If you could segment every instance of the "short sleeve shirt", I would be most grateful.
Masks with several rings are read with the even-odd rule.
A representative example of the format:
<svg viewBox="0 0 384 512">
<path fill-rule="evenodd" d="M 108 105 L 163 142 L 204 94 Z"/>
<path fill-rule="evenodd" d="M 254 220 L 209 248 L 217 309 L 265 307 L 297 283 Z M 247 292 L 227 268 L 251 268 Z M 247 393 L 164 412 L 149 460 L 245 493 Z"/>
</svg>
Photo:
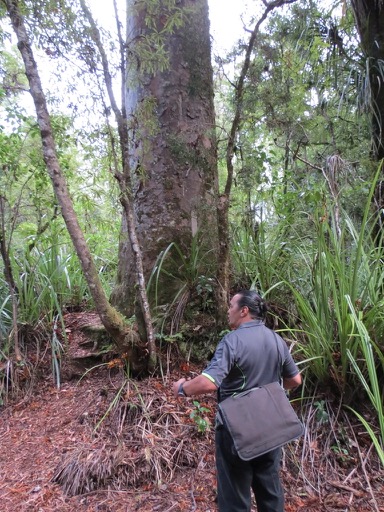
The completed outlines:
<svg viewBox="0 0 384 512">
<path fill-rule="evenodd" d="M 280 379 L 293 377 L 299 373 L 286 344 L 281 337 L 265 326 L 262 320 L 255 320 L 241 324 L 236 330 L 227 334 L 220 342 L 211 361 L 202 373 L 218 386 L 219 402 L 235 393 L 272 382 Z"/>
</svg>

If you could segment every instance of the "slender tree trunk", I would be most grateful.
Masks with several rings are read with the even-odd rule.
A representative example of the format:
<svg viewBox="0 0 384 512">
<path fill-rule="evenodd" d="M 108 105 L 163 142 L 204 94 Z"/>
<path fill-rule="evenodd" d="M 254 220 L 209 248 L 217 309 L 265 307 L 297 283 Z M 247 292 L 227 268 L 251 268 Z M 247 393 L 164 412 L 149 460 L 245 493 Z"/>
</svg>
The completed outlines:
<svg viewBox="0 0 384 512">
<path fill-rule="evenodd" d="M 133 257 L 135 270 L 134 274 L 141 308 L 140 312 L 144 323 L 148 350 L 148 368 L 151 372 L 155 369 L 157 358 L 154 333 L 149 303 L 147 296 L 141 249 L 139 245 L 132 201 L 132 194 L 131 171 L 129 161 L 129 148 L 128 127 L 125 100 L 126 57 L 125 44 L 121 32 L 116 3 L 114 1 L 116 23 L 119 37 L 122 106 L 119 110 L 114 94 L 107 56 L 102 43 L 99 31 L 91 14 L 84 1 L 80 0 L 81 7 L 92 29 L 91 36 L 99 51 L 101 58 L 105 82 L 109 99 L 117 122 L 121 154 L 122 170 L 118 170 L 117 162 L 115 168 L 115 175 L 120 188 L 120 200 L 123 207 L 124 216 Z M 137 318 L 139 323 L 142 318 Z"/>
<path fill-rule="evenodd" d="M 78 222 L 62 171 L 57 157 L 55 144 L 49 114 L 38 71 L 18 0 L 0 0 L 5 5 L 18 41 L 18 46 L 24 62 L 26 74 L 30 85 L 30 90 L 35 106 L 42 142 L 44 160 L 65 222 L 79 259 L 92 296 L 101 319 L 106 329 L 121 350 L 126 348 L 125 343 L 127 334 L 127 330 L 122 317 L 108 302 L 104 292 L 92 257 Z"/>
<path fill-rule="evenodd" d="M 227 178 L 224 190 L 220 197 L 218 208 L 219 236 L 220 249 L 219 253 L 218 270 L 218 281 L 223 285 L 219 291 L 221 295 L 219 302 L 222 308 L 219 314 L 220 321 L 224 324 L 226 318 L 229 290 L 230 266 L 230 245 L 229 222 L 228 217 L 234 170 L 233 161 L 237 135 L 242 121 L 242 115 L 245 83 L 251 62 L 251 58 L 256 42 L 260 27 L 272 10 L 285 4 L 293 3 L 297 0 L 276 0 L 269 3 L 264 2 L 265 8 L 264 12 L 255 25 L 248 42 L 244 62 L 239 77 L 235 86 L 235 95 L 234 99 L 235 107 L 235 112 L 230 131 L 226 149 Z"/>
</svg>

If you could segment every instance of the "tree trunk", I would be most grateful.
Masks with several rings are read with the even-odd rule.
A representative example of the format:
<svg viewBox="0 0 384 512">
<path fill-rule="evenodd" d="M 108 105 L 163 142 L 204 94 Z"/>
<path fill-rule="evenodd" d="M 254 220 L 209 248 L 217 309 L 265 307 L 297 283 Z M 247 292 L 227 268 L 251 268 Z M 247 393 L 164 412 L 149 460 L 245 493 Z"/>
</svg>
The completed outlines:
<svg viewBox="0 0 384 512">
<path fill-rule="evenodd" d="M 132 171 L 135 212 L 138 236 L 142 251 L 144 272 L 147 280 L 159 254 L 174 241 L 188 258 L 193 236 L 199 236 L 202 251 L 211 251 L 209 259 L 210 267 L 200 271 L 215 276 L 217 251 L 217 165 L 211 58 L 207 0 L 182 0 L 177 3 L 178 8 L 189 9 L 186 20 L 182 27 L 162 36 L 170 64 L 163 71 L 145 72 L 145 57 L 141 51 L 143 43 L 151 33 L 146 22 L 147 11 L 144 3 L 138 5 L 134 0 L 127 0 L 128 16 L 128 47 L 129 55 L 127 88 L 126 95 L 127 115 L 130 132 L 130 167 Z M 113 294 L 113 300 L 121 311 L 129 315 L 134 311 L 134 260 L 131 247 L 128 242 L 126 221 L 123 219 L 119 256 L 118 282 Z M 160 303 L 167 303 L 172 301 L 174 290 L 171 282 L 163 282 Z M 159 8 L 155 22 L 157 30 L 162 30 L 167 18 Z"/>
<path fill-rule="evenodd" d="M 119 349 L 123 351 L 127 348 L 126 344 L 129 334 L 122 317 L 109 303 L 106 297 L 90 252 L 78 222 L 67 186 L 57 157 L 55 144 L 49 114 L 36 63 L 20 9 L 18 0 L 2 0 L 5 5 L 18 41 L 18 46 L 24 62 L 26 74 L 30 85 L 30 91 L 34 101 L 43 147 L 43 156 L 66 225 L 80 262 L 98 313 L 106 329 L 116 343 Z"/>
<path fill-rule="evenodd" d="M 80 0 L 80 4 L 91 27 L 91 36 L 100 54 L 107 93 L 114 113 L 118 129 L 122 167 L 120 171 L 116 156 L 115 176 L 120 188 L 120 199 L 123 209 L 123 214 L 133 257 L 135 270 L 134 275 L 141 307 L 139 311 L 138 320 L 139 328 L 143 323 L 142 338 L 146 340 L 148 356 L 148 371 L 154 371 L 157 361 L 157 357 L 154 332 L 149 304 L 146 289 L 146 284 L 144 274 L 142 256 L 138 241 L 132 201 L 132 184 L 129 157 L 129 139 L 128 134 L 127 111 L 125 103 L 124 88 L 126 72 L 126 57 L 125 44 L 121 32 L 121 27 L 118 15 L 116 0 L 114 0 L 115 14 L 115 19 L 118 31 L 120 54 L 121 89 L 122 95 L 122 106 L 119 110 L 115 97 L 107 56 L 101 41 L 100 33 L 92 16 L 84 0 Z"/>
<path fill-rule="evenodd" d="M 369 105 L 371 113 L 372 152 L 374 161 L 381 161 L 384 157 L 384 47 L 384 2 L 381 0 L 351 0 L 351 4 L 355 15 L 356 24 L 361 40 L 361 46 L 365 55 L 368 69 L 369 89 L 366 95 L 369 99 Z M 380 180 L 377 185 L 375 196 L 375 209 L 378 213 L 378 220 L 376 234 L 378 235 L 382 234 L 384 219 L 384 180 Z"/>
</svg>

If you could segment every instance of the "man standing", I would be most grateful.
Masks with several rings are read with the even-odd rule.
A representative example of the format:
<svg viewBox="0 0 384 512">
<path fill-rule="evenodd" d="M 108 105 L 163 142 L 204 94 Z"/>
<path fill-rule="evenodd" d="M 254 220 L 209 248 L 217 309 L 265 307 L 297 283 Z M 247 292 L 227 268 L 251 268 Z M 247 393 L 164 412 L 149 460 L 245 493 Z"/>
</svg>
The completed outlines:
<svg viewBox="0 0 384 512">
<path fill-rule="evenodd" d="M 263 325 L 267 308 L 265 303 L 254 290 L 242 290 L 231 298 L 228 314 L 229 327 L 233 330 L 221 340 L 211 361 L 202 374 L 191 380 L 180 379 L 172 385 L 176 397 L 197 395 L 217 391 L 219 402 L 235 393 L 270 383 L 277 380 L 276 371 L 278 364 L 278 353 L 275 333 Z M 259 512 L 284 512 L 284 497 L 279 475 L 281 448 L 277 449 L 249 461 L 244 461 L 238 456 L 230 434 L 218 414 L 216 424 L 216 459 L 218 490 L 218 512 L 249 512 L 251 508 L 251 487 L 254 493 Z M 282 364 L 282 374 L 284 389 L 291 389 L 301 385 L 301 377 L 286 345 L 281 338 L 277 337 L 283 351 Z"/>
</svg>

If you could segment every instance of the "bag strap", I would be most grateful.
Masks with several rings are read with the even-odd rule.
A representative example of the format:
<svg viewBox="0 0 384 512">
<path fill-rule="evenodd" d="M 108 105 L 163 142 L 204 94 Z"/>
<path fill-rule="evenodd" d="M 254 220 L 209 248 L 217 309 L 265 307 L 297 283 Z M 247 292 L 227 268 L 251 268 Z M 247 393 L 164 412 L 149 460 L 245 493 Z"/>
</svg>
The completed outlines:
<svg viewBox="0 0 384 512">
<path fill-rule="evenodd" d="M 281 351 L 280 349 L 281 343 L 280 345 L 279 340 L 276 333 L 273 331 L 272 331 L 276 342 L 277 354 L 277 381 L 281 383 L 282 369 L 283 364 Z"/>
</svg>

